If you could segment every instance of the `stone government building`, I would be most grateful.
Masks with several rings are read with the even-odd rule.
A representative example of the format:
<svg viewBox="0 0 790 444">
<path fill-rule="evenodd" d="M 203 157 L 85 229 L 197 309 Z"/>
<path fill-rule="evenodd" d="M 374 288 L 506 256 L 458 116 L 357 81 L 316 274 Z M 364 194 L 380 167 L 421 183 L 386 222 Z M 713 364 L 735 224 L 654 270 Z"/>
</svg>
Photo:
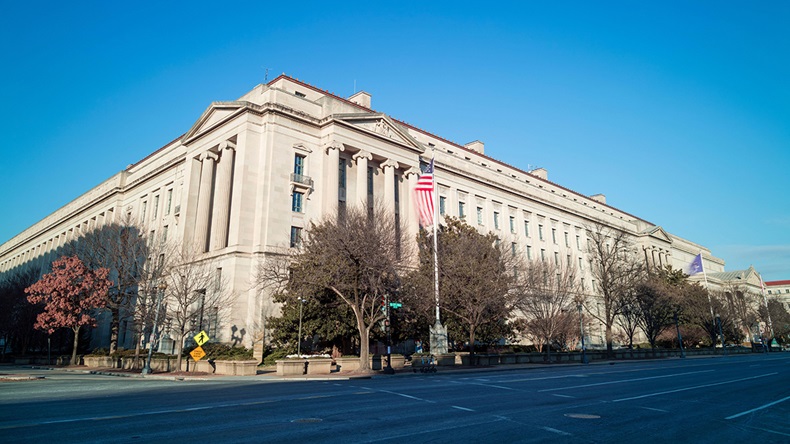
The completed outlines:
<svg viewBox="0 0 790 444">
<path fill-rule="evenodd" d="M 243 344 L 250 347 L 271 299 L 251 286 L 258 262 L 297 244 L 308 222 L 347 205 L 380 203 L 394 213 L 412 239 L 418 230 L 417 215 L 411 201 L 421 164 L 429 160 L 435 150 L 440 213 L 463 218 L 469 223 L 497 234 L 531 259 L 543 259 L 579 265 L 581 282 L 586 291 L 595 293 L 595 283 L 584 270 L 585 225 L 600 223 L 631 234 L 649 263 L 683 268 L 701 251 L 709 277 L 724 272 L 724 260 L 714 257 L 707 248 L 669 233 L 657 225 L 608 205 L 604 195 L 585 196 L 550 181 L 546 169 L 525 171 L 486 156 L 482 141 L 459 145 L 371 109 L 371 95 L 361 91 L 345 99 L 284 75 L 258 86 L 234 102 L 213 102 L 186 133 L 93 188 L 0 246 L 0 273 L 10 273 L 36 264 L 46 270 L 63 245 L 111 221 L 137 220 L 150 240 L 197 244 L 207 257 L 216 260 L 235 297 L 228 323 L 216 330 L 217 340 L 228 342 L 233 331 L 244 331 Z M 121 332 L 119 347 L 134 347 L 131 331 Z M 602 343 L 600 328 L 590 324 L 590 343 Z M 93 347 L 106 346 L 108 338 L 94 338 Z"/>
</svg>

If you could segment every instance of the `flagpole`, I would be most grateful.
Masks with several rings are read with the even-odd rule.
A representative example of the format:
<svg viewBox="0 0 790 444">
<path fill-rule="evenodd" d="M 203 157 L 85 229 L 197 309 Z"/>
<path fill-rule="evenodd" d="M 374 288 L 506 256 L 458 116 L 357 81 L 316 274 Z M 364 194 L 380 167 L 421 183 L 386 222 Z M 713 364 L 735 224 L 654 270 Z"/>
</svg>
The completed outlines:
<svg viewBox="0 0 790 444">
<path fill-rule="evenodd" d="M 760 279 L 761 287 L 761 291 L 768 318 L 769 329 L 770 329 L 772 340 L 774 337 L 774 332 L 770 313 L 766 296 L 764 283 L 762 279 L 761 275 L 758 274 L 758 275 Z"/>
<path fill-rule="evenodd" d="M 439 288 L 438 250 L 438 225 L 439 217 L 438 194 L 438 189 L 436 186 L 436 181 L 435 150 L 435 146 L 432 149 L 432 163 L 434 167 L 432 177 L 434 194 L 433 192 L 434 215 L 433 232 L 434 267 L 435 312 L 436 318 L 436 323 L 440 324 Z"/>
<path fill-rule="evenodd" d="M 707 274 L 705 270 L 704 265 L 702 254 L 701 250 L 699 254 L 700 258 L 700 263 L 703 273 L 706 291 L 707 296 L 709 301 L 709 307 L 712 318 L 714 325 L 714 329 L 716 326 L 716 319 L 712 307 L 712 300 L 710 296 L 709 283 L 708 285 Z"/>
</svg>

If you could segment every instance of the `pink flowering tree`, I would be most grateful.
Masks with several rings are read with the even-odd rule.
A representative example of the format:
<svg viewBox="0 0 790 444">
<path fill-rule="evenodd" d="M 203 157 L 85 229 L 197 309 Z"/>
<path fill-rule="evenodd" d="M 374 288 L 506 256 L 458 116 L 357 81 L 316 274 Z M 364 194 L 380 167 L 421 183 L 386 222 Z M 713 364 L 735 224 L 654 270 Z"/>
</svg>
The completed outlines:
<svg viewBox="0 0 790 444">
<path fill-rule="evenodd" d="M 95 326 L 96 321 L 93 315 L 96 309 L 105 308 L 107 301 L 106 295 L 112 283 L 107 277 L 110 271 L 106 268 L 90 269 L 77 256 L 65 257 L 52 262 L 52 271 L 46 274 L 37 282 L 25 289 L 28 301 L 33 304 L 43 304 L 45 310 L 38 315 L 34 328 L 46 331 L 50 334 L 59 328 L 70 328 L 74 334 L 74 341 L 71 361 L 72 365 L 77 365 L 76 356 L 80 329 L 84 326 Z"/>
</svg>

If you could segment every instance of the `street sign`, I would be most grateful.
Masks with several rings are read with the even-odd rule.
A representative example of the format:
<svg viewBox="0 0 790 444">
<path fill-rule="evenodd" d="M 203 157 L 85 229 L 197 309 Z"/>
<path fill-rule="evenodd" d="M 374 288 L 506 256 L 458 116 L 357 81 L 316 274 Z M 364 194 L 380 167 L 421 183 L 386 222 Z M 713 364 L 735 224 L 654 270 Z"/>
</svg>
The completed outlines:
<svg viewBox="0 0 790 444">
<path fill-rule="evenodd" d="M 390 307 L 395 309 L 400 308 L 402 307 L 402 303 L 398 302 L 390 302 L 389 305 Z"/>
<path fill-rule="evenodd" d="M 202 359 L 206 354 L 202 347 L 199 346 L 189 353 L 191 354 L 190 355 L 196 362 Z"/>
<path fill-rule="evenodd" d="M 201 331 L 201 332 L 194 336 L 193 338 L 197 344 L 199 346 L 201 346 L 210 340 L 209 336 L 206 333 L 205 331 Z"/>
</svg>

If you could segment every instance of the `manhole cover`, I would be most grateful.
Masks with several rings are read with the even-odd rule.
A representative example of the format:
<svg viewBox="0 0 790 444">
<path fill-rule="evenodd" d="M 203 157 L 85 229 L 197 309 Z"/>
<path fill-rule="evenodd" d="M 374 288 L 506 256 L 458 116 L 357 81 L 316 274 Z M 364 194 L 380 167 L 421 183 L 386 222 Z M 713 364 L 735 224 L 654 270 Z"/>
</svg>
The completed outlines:
<svg viewBox="0 0 790 444">
<path fill-rule="evenodd" d="M 290 421 L 293 423 L 317 423 L 322 421 L 322 419 L 318 418 L 299 418 L 301 419 L 297 419 Z"/>
<path fill-rule="evenodd" d="M 564 416 L 572 418 L 583 419 L 600 419 L 599 415 L 588 414 L 578 413 L 569 413 L 564 415 Z"/>
</svg>

